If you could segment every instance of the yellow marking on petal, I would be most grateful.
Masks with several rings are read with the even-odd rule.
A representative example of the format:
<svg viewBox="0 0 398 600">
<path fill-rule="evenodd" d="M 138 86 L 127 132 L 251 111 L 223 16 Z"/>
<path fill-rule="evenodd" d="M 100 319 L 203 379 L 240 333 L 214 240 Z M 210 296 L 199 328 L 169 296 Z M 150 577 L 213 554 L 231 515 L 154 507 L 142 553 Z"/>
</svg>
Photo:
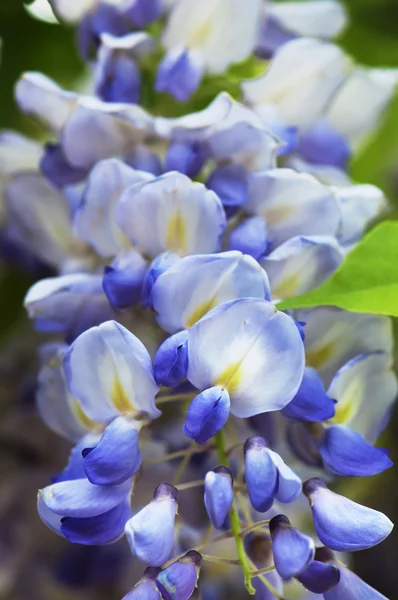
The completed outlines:
<svg viewBox="0 0 398 600">
<path fill-rule="evenodd" d="M 174 251 L 177 253 L 183 253 L 185 252 L 187 236 L 185 222 L 180 210 L 177 208 L 175 212 L 171 216 L 167 225 L 166 240 L 166 246 L 169 250 Z"/>
<path fill-rule="evenodd" d="M 344 424 L 349 422 L 353 417 L 356 412 L 357 407 L 356 407 L 354 402 L 350 401 L 343 402 L 338 402 L 336 406 L 336 411 L 334 417 L 329 420 L 328 423 L 335 424 Z"/>
<path fill-rule="evenodd" d="M 198 306 L 195 309 L 185 320 L 185 326 L 187 330 L 191 327 L 201 318 L 208 312 L 217 305 L 217 300 L 215 296 L 212 299 L 204 301 Z"/>
<path fill-rule="evenodd" d="M 273 226 L 279 224 L 289 217 L 290 215 L 294 213 L 295 209 L 291 206 L 285 206 L 278 206 L 267 209 L 265 209 L 263 215 L 266 221 L 267 225 Z"/>
<path fill-rule="evenodd" d="M 330 342 L 312 350 L 306 351 L 306 365 L 313 368 L 318 369 L 322 367 L 332 357 L 334 352 L 335 346 L 333 342 Z"/>
<path fill-rule="evenodd" d="M 114 406 L 120 414 L 130 413 L 135 410 L 133 406 L 117 375 L 115 375 L 112 387 L 111 394 L 112 402 Z"/>
<path fill-rule="evenodd" d="M 298 274 L 293 273 L 280 281 L 277 285 L 273 287 L 273 296 L 280 299 L 286 299 L 294 296 L 300 284 L 300 279 Z"/>
<path fill-rule="evenodd" d="M 332 424 L 345 424 L 350 422 L 357 413 L 361 400 L 364 396 L 364 383 L 360 378 L 356 378 L 348 385 L 343 397 L 337 402 L 335 415 L 328 422 Z"/>
<path fill-rule="evenodd" d="M 213 26 L 211 18 L 207 20 L 200 24 L 198 26 L 192 33 L 187 46 L 191 49 L 199 47 L 203 45 L 211 35 Z"/>
<path fill-rule="evenodd" d="M 218 376 L 216 381 L 214 385 L 223 387 L 227 390 L 229 394 L 233 394 L 237 389 L 240 383 L 241 379 L 241 368 L 243 360 L 232 364 L 228 367 Z"/>
<path fill-rule="evenodd" d="M 98 424 L 87 416 L 80 405 L 77 399 L 72 398 L 72 407 L 76 417 L 81 424 L 89 431 L 96 431 Z"/>
</svg>

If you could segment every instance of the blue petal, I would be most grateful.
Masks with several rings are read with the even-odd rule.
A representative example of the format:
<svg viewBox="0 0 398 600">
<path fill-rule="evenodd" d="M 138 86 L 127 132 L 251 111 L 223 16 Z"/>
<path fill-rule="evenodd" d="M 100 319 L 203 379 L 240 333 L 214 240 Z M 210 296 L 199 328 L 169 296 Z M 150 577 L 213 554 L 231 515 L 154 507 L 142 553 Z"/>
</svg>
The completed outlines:
<svg viewBox="0 0 398 600">
<path fill-rule="evenodd" d="M 197 88 L 203 76 L 204 68 L 200 55 L 194 53 L 184 49 L 174 49 L 167 52 L 159 66 L 155 86 L 157 92 L 168 92 L 176 99 L 181 102 L 186 102 Z"/>
<path fill-rule="evenodd" d="M 99 439 L 99 434 L 87 434 L 72 448 L 67 466 L 57 475 L 51 478 L 53 483 L 57 483 L 63 481 L 67 481 L 86 478 L 86 474 L 84 468 L 82 452 L 87 446 L 96 444 Z"/>
<path fill-rule="evenodd" d="M 89 59 L 92 52 L 96 50 L 102 33 L 108 33 L 118 37 L 125 35 L 128 31 L 128 24 L 120 10 L 115 6 L 108 3 L 100 3 L 95 6 L 94 10 L 88 12 L 82 20 L 78 32 L 79 34 L 78 39 L 80 52 L 85 60 Z"/>
<path fill-rule="evenodd" d="M 162 597 L 168 600 L 189 600 L 197 584 L 198 574 L 201 563 L 201 558 L 200 554 L 192 550 L 187 553 L 184 557 L 173 563 L 168 567 L 160 572 L 157 576 L 156 581 L 158 588 L 161 591 Z"/>
<path fill-rule="evenodd" d="M 296 395 L 288 405 L 282 409 L 282 413 L 286 418 L 294 420 L 313 422 L 323 421 L 332 418 L 335 413 L 335 403 L 325 392 L 323 381 L 314 368 L 306 367 L 301 385 Z"/>
<path fill-rule="evenodd" d="M 139 582 L 132 591 L 131 591 L 121 600 L 163 600 L 158 589 L 154 581 L 144 581 L 141 583 Z"/>
<path fill-rule="evenodd" d="M 230 399 L 227 390 L 219 386 L 215 386 L 204 391 L 195 397 L 190 404 L 183 429 L 185 434 L 200 444 L 204 443 L 219 431 L 225 424 L 229 416 L 230 404 Z"/>
<path fill-rule="evenodd" d="M 288 579 L 301 573 L 313 560 L 315 553 L 315 547 L 314 542 L 311 538 L 292 527 L 288 518 L 283 515 L 279 515 L 271 519 L 270 524 L 270 530 L 272 541 L 272 547 L 275 567 L 280 576 L 284 579 Z"/>
<path fill-rule="evenodd" d="M 163 252 L 154 259 L 149 266 L 145 275 L 142 288 L 142 303 L 144 308 L 150 307 L 153 308 L 152 301 L 152 289 L 159 276 L 170 267 L 177 263 L 181 259 L 178 255 L 172 252 Z"/>
<path fill-rule="evenodd" d="M 240 207 L 247 203 L 248 195 L 247 175 L 246 170 L 242 165 L 232 164 L 217 166 L 210 175 L 205 185 L 217 194 L 221 200 L 228 216 L 230 216 Z"/>
<path fill-rule="evenodd" d="M 311 127 L 303 133 L 300 137 L 298 148 L 298 153 L 307 161 L 314 164 L 329 165 L 345 169 L 351 154 L 350 146 L 346 137 L 339 133 L 325 120 L 319 120 Z"/>
<path fill-rule="evenodd" d="M 47 179 L 56 186 L 61 188 L 62 187 L 78 183 L 84 180 L 88 173 L 86 169 L 79 169 L 75 168 L 68 163 L 60 145 L 52 143 L 47 143 L 45 147 L 45 152 L 40 162 L 40 169 Z"/>
<path fill-rule="evenodd" d="M 191 143 L 175 141 L 175 142 L 172 141 L 168 148 L 165 159 L 165 171 L 178 171 L 192 178 L 196 177 L 203 167 L 206 159 L 206 154 L 203 145 L 196 143 Z"/>
<path fill-rule="evenodd" d="M 337 566 L 330 564 L 326 564 L 315 559 L 297 578 L 306 589 L 316 594 L 322 594 L 336 587 L 340 580 L 340 571 Z M 340 600 L 344 600 L 342 597 Z"/>
<path fill-rule="evenodd" d="M 250 255 L 256 259 L 258 259 L 267 252 L 270 244 L 267 237 L 267 227 L 264 219 L 260 217 L 251 217 L 239 225 L 230 233 L 228 244 L 228 248 L 232 250 L 237 250 Z"/>
<path fill-rule="evenodd" d="M 97 95 L 105 102 L 112 102 L 139 103 L 141 82 L 140 73 L 134 59 L 126 55 L 119 54 L 109 59 L 105 64 L 97 63 L 96 81 L 95 90 Z"/>
<path fill-rule="evenodd" d="M 158 177 L 163 171 L 163 167 L 160 158 L 151 150 L 146 146 L 142 144 L 138 144 L 129 154 L 125 156 L 125 162 L 136 170 L 150 173 Z"/>
<path fill-rule="evenodd" d="M 134 24 L 141 30 L 151 23 L 159 18 L 162 14 L 164 9 L 162 0 L 135 0 L 132 6 L 125 13 L 125 15 L 130 17 Z"/>
<path fill-rule="evenodd" d="M 362 435 L 343 425 L 335 425 L 327 429 L 320 448 L 320 453 L 327 469 L 336 475 L 345 476 L 369 476 L 378 474 L 391 467 L 393 464 L 383 449 L 375 448 L 372 445 L 368 444 Z"/>
<path fill-rule="evenodd" d="M 142 286 L 147 269 L 147 265 L 145 260 L 136 250 L 132 250 L 127 253 L 116 257 L 110 265 L 104 267 L 103 288 L 105 293 L 111 305 L 115 309 L 124 309 L 138 303 L 140 299 Z"/>
<path fill-rule="evenodd" d="M 363 581 L 351 571 L 343 566 L 339 565 L 340 575 L 340 581 L 336 587 L 331 590 L 324 593 L 324 600 L 388 600 L 385 596 L 378 592 Z"/>
<path fill-rule="evenodd" d="M 245 479 L 247 486 L 250 501 L 254 509 L 260 512 L 265 512 L 269 510 L 273 503 L 278 483 L 278 472 L 263 438 L 259 436 L 254 436 L 246 440 L 244 448 L 245 458 Z"/>
<path fill-rule="evenodd" d="M 277 453 L 269 449 L 268 452 L 278 472 L 277 488 L 275 492 L 275 496 L 277 500 L 283 503 L 290 503 L 296 500 L 299 496 L 302 490 L 302 484 L 301 479 L 283 460 Z"/>
<path fill-rule="evenodd" d="M 205 493 L 204 494 L 204 502 L 209 517 L 213 525 L 216 529 L 220 529 L 223 525 L 227 517 L 233 501 L 233 483 L 232 474 L 230 470 L 224 467 L 219 467 L 207 473 L 204 482 Z"/>
<path fill-rule="evenodd" d="M 79 479 L 71 481 L 65 481 L 51 485 L 39 491 L 42 500 L 49 510 L 58 515 L 68 517 L 84 518 L 97 516 L 109 511 L 114 508 L 124 500 L 129 493 L 131 488 L 131 482 L 125 482 L 123 485 L 106 487 L 102 486 L 95 486 L 85 479 Z"/>
<path fill-rule="evenodd" d="M 94 448 L 87 448 L 83 454 L 84 458 L 83 462 L 86 475 L 90 482 L 97 485 L 116 485 L 122 483 L 136 473 L 141 464 L 141 457 L 138 442 L 139 431 L 141 424 L 123 417 L 118 417 L 107 426 L 101 438 Z"/>
<path fill-rule="evenodd" d="M 155 492 L 153 500 L 126 523 L 125 531 L 131 547 L 132 553 L 145 563 L 152 566 L 159 566 L 169 559 L 174 545 L 174 523 L 178 505 L 178 493 L 176 489 L 167 484 L 160 484 Z"/>
<path fill-rule="evenodd" d="M 316 532 L 323 544 L 329 548 L 340 551 L 353 551 L 369 548 L 383 541 L 391 532 L 393 525 L 385 515 L 373 509 L 363 506 L 329 490 L 322 480 L 316 478 L 308 480 L 304 485 L 304 492 L 309 499 L 312 510 Z"/>
<path fill-rule="evenodd" d="M 188 340 L 188 334 L 186 329 L 167 338 L 159 348 L 154 359 L 154 373 L 156 382 L 161 386 L 171 387 L 175 387 L 186 377 L 188 368 L 188 350 L 187 346 Z"/>
<path fill-rule="evenodd" d="M 106 513 L 97 516 L 86 518 L 78 518 L 66 517 L 62 519 L 61 532 L 70 542 L 86 545 L 101 545 L 115 542 L 123 536 L 125 524 L 131 515 L 131 511 L 129 502 L 122 502 Z"/>
</svg>

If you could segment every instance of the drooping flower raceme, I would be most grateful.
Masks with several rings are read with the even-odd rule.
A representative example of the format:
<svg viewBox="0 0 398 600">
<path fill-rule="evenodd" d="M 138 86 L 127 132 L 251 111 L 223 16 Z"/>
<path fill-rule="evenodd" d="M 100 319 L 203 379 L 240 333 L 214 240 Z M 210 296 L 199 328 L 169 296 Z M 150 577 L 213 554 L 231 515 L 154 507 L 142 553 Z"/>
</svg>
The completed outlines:
<svg viewBox="0 0 398 600">
<path fill-rule="evenodd" d="M 94 95 L 66 91 L 41 73 L 25 73 L 15 88 L 20 110 L 42 122 L 52 132 L 45 146 L 8 131 L 0 135 L 1 228 L 6 245 L 25 264 L 44 263 L 52 270 L 28 291 L 24 304 L 37 330 L 54 336 L 41 347 L 36 406 L 48 427 L 73 444 L 66 467 L 38 492 L 38 513 L 47 527 L 72 542 L 85 545 L 109 545 L 126 535 L 133 557 L 148 567 L 123 600 L 187 600 L 195 593 L 200 567 L 203 598 L 222 598 L 229 582 L 241 592 L 241 570 L 247 591 L 262 599 L 285 597 L 284 584 L 332 599 L 384 598 L 344 566 L 332 551 L 352 552 L 382 543 L 393 527 L 388 517 L 328 489 L 332 476 L 373 476 L 393 466 L 387 450 L 375 446 L 388 421 L 397 393 L 397 379 L 392 369 L 393 339 L 389 317 L 351 313 L 328 306 L 282 313 L 277 303 L 314 289 L 333 274 L 373 220 L 389 208 L 383 193 L 375 186 L 353 183 L 347 171 L 350 155 L 376 125 L 396 86 L 397 71 L 358 67 L 331 39 L 344 27 L 346 15 L 338 1 L 265 3 L 258 0 L 113 0 L 74 2 L 50 1 L 58 20 L 77 24 L 80 50 L 92 67 Z M 313 467 L 326 471 L 328 484 L 313 475 Z M 221 563 L 228 573 L 214 571 Z"/>
</svg>

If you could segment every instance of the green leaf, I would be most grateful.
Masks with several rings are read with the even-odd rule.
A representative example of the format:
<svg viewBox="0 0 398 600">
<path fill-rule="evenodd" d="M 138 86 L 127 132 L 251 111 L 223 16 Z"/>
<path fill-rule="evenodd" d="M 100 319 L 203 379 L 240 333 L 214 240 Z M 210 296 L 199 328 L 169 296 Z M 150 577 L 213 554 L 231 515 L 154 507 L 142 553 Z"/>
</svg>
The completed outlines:
<svg viewBox="0 0 398 600">
<path fill-rule="evenodd" d="M 365 236 L 359 244 L 348 254 L 340 267 L 327 282 L 318 288 L 308 293 L 280 302 L 277 307 L 282 310 L 289 309 L 312 307 L 322 305 L 333 305 L 354 312 L 380 314 L 394 316 L 398 316 L 398 221 L 391 221 L 381 223 Z"/>
</svg>

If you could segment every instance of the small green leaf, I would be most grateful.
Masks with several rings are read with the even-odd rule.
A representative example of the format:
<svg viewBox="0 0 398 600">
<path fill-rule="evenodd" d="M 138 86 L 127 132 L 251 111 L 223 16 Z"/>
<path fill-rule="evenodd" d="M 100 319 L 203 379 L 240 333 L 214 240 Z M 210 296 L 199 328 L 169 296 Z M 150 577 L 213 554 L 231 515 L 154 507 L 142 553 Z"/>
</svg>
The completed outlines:
<svg viewBox="0 0 398 600">
<path fill-rule="evenodd" d="M 318 288 L 308 293 L 280 302 L 277 307 L 281 310 L 312 307 L 322 305 L 331 305 L 354 312 L 380 314 L 394 316 L 398 316 L 398 221 L 390 221 L 381 223 L 365 236 L 359 244 L 348 254 L 340 267 L 328 281 Z"/>
</svg>

